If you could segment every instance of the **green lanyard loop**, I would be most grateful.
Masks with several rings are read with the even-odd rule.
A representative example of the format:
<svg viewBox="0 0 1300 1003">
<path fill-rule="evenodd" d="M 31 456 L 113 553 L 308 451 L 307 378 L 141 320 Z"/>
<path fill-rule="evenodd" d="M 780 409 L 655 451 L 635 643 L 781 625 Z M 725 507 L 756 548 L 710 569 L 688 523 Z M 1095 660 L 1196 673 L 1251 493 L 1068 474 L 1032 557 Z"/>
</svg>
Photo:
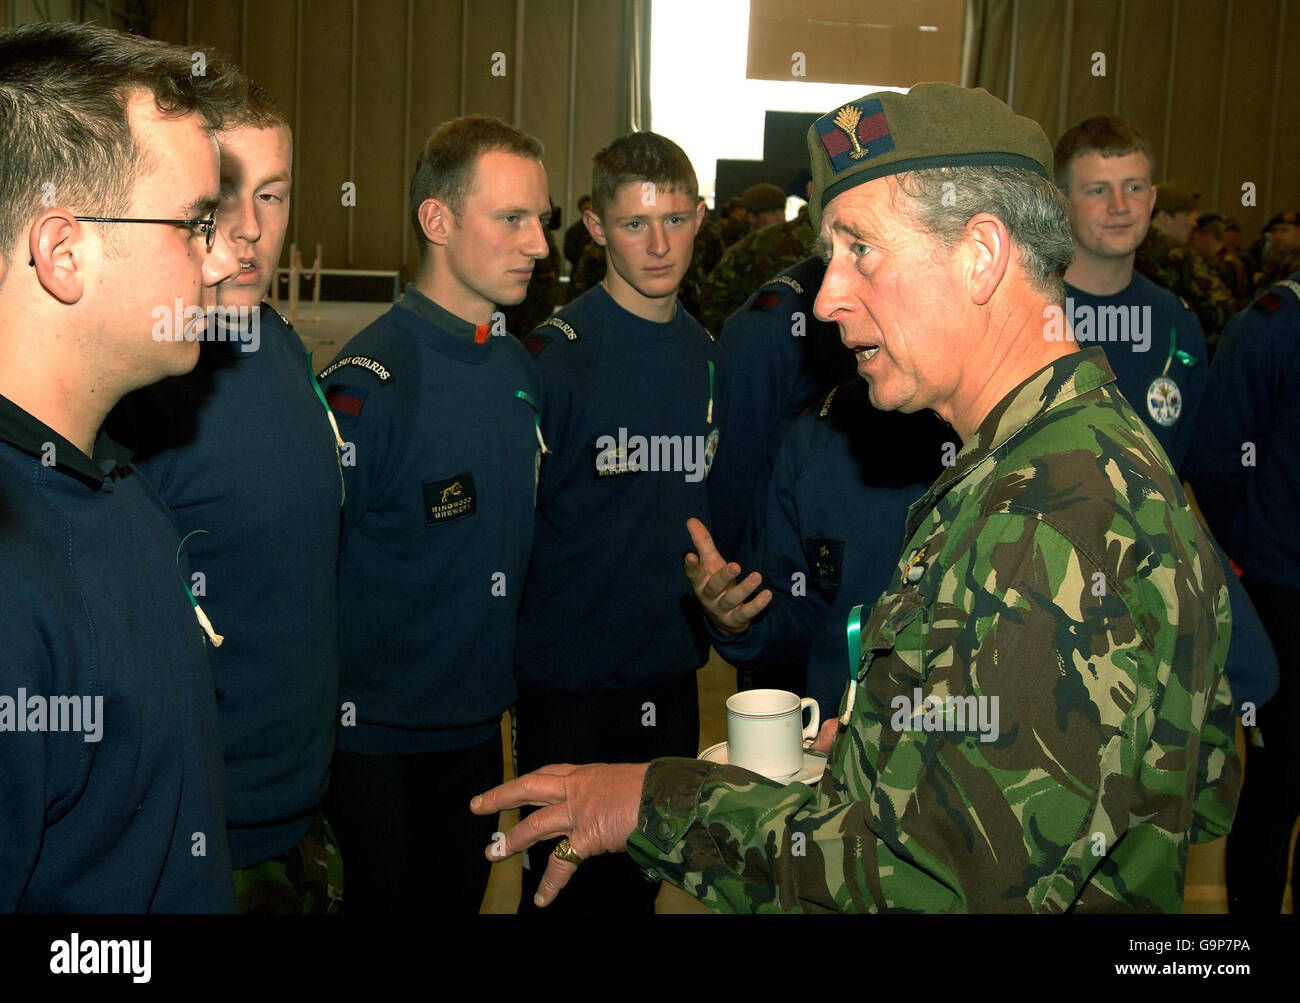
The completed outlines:
<svg viewBox="0 0 1300 1003">
<path fill-rule="evenodd" d="M 1196 366 L 1199 360 L 1188 352 L 1178 349 L 1176 341 L 1176 329 L 1171 326 L 1169 352 L 1161 375 L 1167 375 L 1170 367 L 1175 359 L 1190 368 Z"/>
<path fill-rule="evenodd" d="M 544 441 L 541 429 L 540 420 L 540 411 L 532 397 L 525 390 L 517 390 L 514 395 L 519 399 L 523 400 L 534 412 L 534 422 L 536 435 L 542 454 L 548 454 L 550 452 Z"/>
<path fill-rule="evenodd" d="M 707 363 L 709 378 L 709 396 L 706 414 L 706 423 L 712 424 L 713 420 L 714 391 L 715 383 L 715 363 L 710 360 Z"/>
</svg>

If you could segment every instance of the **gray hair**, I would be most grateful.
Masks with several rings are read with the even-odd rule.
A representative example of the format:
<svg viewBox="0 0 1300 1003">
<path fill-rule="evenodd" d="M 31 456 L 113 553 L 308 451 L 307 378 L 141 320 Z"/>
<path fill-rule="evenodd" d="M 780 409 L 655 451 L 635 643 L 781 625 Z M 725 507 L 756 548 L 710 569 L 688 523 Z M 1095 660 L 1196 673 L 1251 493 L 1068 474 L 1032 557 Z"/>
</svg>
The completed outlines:
<svg viewBox="0 0 1300 1003">
<path fill-rule="evenodd" d="M 998 166 L 930 168 L 896 175 L 895 198 L 900 191 L 910 197 L 902 208 L 918 226 L 932 235 L 941 246 L 951 249 L 959 242 L 971 217 L 981 213 L 993 214 L 1005 224 L 1031 285 L 1051 303 L 1064 302 L 1063 274 L 1074 258 L 1075 248 L 1067 201 L 1053 182 L 1028 170 Z"/>
</svg>

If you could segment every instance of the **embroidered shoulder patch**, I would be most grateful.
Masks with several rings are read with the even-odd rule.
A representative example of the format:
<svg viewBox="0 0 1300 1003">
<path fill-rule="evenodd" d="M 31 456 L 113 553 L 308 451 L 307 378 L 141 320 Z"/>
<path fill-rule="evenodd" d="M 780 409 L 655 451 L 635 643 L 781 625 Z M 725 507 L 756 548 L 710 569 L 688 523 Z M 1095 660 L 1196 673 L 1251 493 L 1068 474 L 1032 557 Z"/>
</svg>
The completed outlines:
<svg viewBox="0 0 1300 1003">
<path fill-rule="evenodd" d="M 341 368 L 347 366 L 351 366 L 363 369 L 370 372 L 382 383 L 387 383 L 393 381 L 393 376 L 390 370 L 376 359 L 367 356 L 355 355 L 338 359 L 318 374 L 317 379 L 322 382 L 329 376 Z"/>
<path fill-rule="evenodd" d="M 538 327 L 552 326 L 562 331 L 569 342 L 575 342 L 579 340 L 579 336 L 576 330 L 564 320 L 557 316 L 551 316 Z"/>
<path fill-rule="evenodd" d="M 552 339 L 546 335 L 535 332 L 522 338 L 522 344 L 530 353 L 533 357 L 537 357 L 544 349 L 552 343 Z"/>
<path fill-rule="evenodd" d="M 798 295 L 803 295 L 804 291 L 803 287 L 796 279 L 791 276 L 785 275 L 779 275 L 771 280 L 767 285 L 778 284 L 782 284 L 786 285 L 790 288 Z"/>
<path fill-rule="evenodd" d="M 368 392 L 364 389 L 336 384 L 331 384 L 326 391 L 325 395 L 327 404 L 331 410 L 342 417 L 355 420 L 361 415 Z"/>
</svg>

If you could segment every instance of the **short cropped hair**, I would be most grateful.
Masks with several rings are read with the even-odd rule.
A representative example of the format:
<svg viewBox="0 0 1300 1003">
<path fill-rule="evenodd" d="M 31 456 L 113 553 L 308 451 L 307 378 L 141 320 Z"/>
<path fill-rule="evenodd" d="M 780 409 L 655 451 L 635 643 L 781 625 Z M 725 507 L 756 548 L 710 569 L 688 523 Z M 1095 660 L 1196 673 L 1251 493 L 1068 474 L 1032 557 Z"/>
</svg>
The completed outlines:
<svg viewBox="0 0 1300 1003">
<path fill-rule="evenodd" d="M 504 151 L 521 157 L 541 160 L 544 150 L 540 141 L 493 116 L 472 115 L 456 118 L 442 124 L 429 137 L 416 163 L 410 187 L 410 216 L 422 257 L 428 242 L 418 217 L 420 204 L 432 198 L 446 203 L 453 213 L 461 214 L 475 183 L 475 170 L 479 157 L 487 152 Z"/>
<path fill-rule="evenodd" d="M 1002 166 L 930 168 L 898 175 L 894 198 L 898 207 L 898 192 L 908 197 L 900 207 L 923 230 L 929 233 L 942 247 L 951 249 L 959 242 L 970 219 L 979 213 L 991 213 L 1005 224 L 1031 285 L 1052 304 L 1064 301 L 1063 275 L 1075 256 L 1075 244 L 1070 224 L 1069 207 L 1061 191 L 1050 181 L 1032 171 Z"/>
<path fill-rule="evenodd" d="M 223 124 L 223 128 L 236 128 L 249 127 L 262 129 L 280 127 L 292 130 L 290 123 L 270 94 L 258 84 L 249 80 L 246 99 L 243 105 L 232 112 Z"/>
<path fill-rule="evenodd" d="M 592 200 L 594 213 L 602 219 L 620 188 L 629 183 L 651 183 L 660 192 L 683 191 L 695 206 L 699 198 L 697 177 L 689 158 L 677 144 L 663 136 L 652 132 L 634 132 L 616 140 L 593 156 Z"/>
<path fill-rule="evenodd" d="M 1070 168 L 1074 160 L 1090 153 L 1099 153 L 1106 158 L 1123 156 L 1136 152 L 1144 154 L 1151 168 L 1152 178 L 1155 173 L 1155 161 L 1149 146 L 1134 127 L 1120 117 L 1103 115 L 1089 118 L 1067 131 L 1059 140 L 1054 151 L 1054 176 L 1057 186 L 1068 194 L 1070 178 Z"/>
<path fill-rule="evenodd" d="M 161 114 L 177 118 L 196 113 L 214 130 L 247 99 L 247 79 L 210 64 L 197 76 L 191 50 L 89 24 L 41 23 L 0 32 L 0 256 L 6 256 L 23 231 L 48 206 L 59 205 L 97 216 L 124 216 L 145 154 L 128 122 L 127 105 L 134 91 L 150 92 Z M 113 248 L 112 231 L 105 231 L 105 244 Z"/>
</svg>

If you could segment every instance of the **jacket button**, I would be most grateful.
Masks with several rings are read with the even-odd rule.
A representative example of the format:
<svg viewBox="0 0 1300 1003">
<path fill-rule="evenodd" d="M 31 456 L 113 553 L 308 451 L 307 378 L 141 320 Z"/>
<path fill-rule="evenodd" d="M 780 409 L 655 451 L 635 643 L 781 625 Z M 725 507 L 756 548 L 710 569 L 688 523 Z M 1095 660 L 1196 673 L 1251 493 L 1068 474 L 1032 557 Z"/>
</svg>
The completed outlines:
<svg viewBox="0 0 1300 1003">
<path fill-rule="evenodd" d="M 673 824 L 666 820 L 660 820 L 656 827 L 656 832 L 659 837 L 663 839 L 671 838 L 675 833 L 675 828 Z"/>
</svg>

